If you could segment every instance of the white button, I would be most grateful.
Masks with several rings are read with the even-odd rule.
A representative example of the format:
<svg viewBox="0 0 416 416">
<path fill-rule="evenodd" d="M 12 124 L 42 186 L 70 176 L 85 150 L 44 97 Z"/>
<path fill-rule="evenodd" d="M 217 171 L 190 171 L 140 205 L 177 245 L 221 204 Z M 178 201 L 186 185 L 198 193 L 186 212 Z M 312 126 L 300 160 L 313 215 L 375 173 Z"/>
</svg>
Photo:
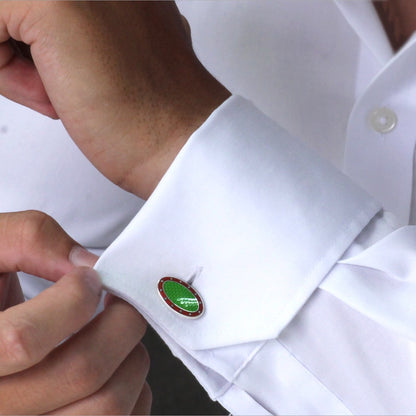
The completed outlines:
<svg viewBox="0 0 416 416">
<path fill-rule="evenodd" d="M 370 121 L 372 128 L 376 131 L 380 133 L 389 133 L 394 129 L 397 124 L 397 116 L 394 111 L 390 109 L 385 107 L 381 107 L 373 110 L 370 115 Z"/>
</svg>

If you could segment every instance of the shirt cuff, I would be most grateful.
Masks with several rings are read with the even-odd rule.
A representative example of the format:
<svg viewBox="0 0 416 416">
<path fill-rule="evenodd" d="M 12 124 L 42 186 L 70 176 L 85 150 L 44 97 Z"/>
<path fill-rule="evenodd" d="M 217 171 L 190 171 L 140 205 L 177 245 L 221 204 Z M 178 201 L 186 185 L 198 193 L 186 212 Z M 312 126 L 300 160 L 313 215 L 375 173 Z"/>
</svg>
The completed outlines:
<svg viewBox="0 0 416 416">
<path fill-rule="evenodd" d="M 212 396 L 216 397 L 229 387 L 230 381 L 263 341 L 275 338 L 292 319 L 336 262 L 379 209 L 378 204 L 328 163 L 275 124 L 244 98 L 233 96 L 215 111 L 187 142 L 145 205 L 124 231 L 104 253 L 96 265 L 106 287 L 131 303 L 148 318 L 172 349 L 191 369 Z M 189 279 L 197 275 L 193 285 L 201 295 L 205 305 L 205 313 L 198 319 L 187 319 L 166 306 L 158 295 L 158 280 L 166 276 Z M 211 351 L 223 351 L 218 356 Z"/>
</svg>

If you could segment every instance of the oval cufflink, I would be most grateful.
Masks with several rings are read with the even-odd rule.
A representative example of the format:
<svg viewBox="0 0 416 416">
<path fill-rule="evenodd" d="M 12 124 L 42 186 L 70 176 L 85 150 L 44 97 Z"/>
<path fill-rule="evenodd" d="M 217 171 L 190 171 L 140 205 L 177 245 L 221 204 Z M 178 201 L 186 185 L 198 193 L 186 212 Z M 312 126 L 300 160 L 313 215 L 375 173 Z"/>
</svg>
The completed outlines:
<svg viewBox="0 0 416 416">
<path fill-rule="evenodd" d="M 158 281 L 158 292 L 164 302 L 169 308 L 182 316 L 189 318 L 198 318 L 204 313 L 204 305 L 201 297 L 193 287 L 184 281 L 180 279 L 172 277 L 164 277 Z"/>
</svg>

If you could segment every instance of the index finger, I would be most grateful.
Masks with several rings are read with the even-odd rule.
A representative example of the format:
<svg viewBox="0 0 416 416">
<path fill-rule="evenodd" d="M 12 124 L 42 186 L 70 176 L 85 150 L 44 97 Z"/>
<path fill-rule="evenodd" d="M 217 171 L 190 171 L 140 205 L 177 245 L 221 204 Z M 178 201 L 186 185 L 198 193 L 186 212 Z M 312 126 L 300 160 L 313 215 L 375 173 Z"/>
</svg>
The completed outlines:
<svg viewBox="0 0 416 416">
<path fill-rule="evenodd" d="M 10 1 L 0 1 L 0 88 L 1 94 L 12 100 L 36 110 L 52 118 L 58 118 L 46 92 L 41 78 L 33 62 L 22 58 L 20 50 L 16 50 L 16 43 L 11 44 L 10 41 L 23 40 L 23 35 L 28 36 L 28 32 L 25 28 L 33 26 L 33 21 L 39 20 L 44 13 L 41 8 L 41 2 L 35 5 L 33 2 L 25 1 L 14 2 Z M 24 40 L 29 43 L 30 38 Z"/>
<path fill-rule="evenodd" d="M 57 222 L 47 215 L 38 211 L 26 211 L 22 212 L 0 214 L 0 273 L 23 271 L 49 280 L 55 281 L 75 267 L 70 260 L 70 254 L 72 250 L 80 245 L 74 240 L 61 228 Z"/>
</svg>

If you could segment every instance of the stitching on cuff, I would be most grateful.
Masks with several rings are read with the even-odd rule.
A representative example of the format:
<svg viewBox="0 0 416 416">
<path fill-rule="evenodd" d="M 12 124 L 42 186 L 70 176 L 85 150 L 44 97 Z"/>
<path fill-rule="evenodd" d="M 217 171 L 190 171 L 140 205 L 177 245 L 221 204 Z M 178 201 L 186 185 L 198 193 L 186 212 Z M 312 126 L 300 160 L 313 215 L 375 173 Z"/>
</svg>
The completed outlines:
<svg viewBox="0 0 416 416">
<path fill-rule="evenodd" d="M 234 381 L 244 369 L 248 364 L 257 354 L 264 346 L 268 341 L 263 341 L 260 345 L 256 346 L 243 362 L 234 373 L 230 380 L 220 389 L 215 393 L 213 395 L 214 400 L 215 400 L 219 399 L 217 398 L 223 395 L 231 388 L 234 383 Z"/>
</svg>

